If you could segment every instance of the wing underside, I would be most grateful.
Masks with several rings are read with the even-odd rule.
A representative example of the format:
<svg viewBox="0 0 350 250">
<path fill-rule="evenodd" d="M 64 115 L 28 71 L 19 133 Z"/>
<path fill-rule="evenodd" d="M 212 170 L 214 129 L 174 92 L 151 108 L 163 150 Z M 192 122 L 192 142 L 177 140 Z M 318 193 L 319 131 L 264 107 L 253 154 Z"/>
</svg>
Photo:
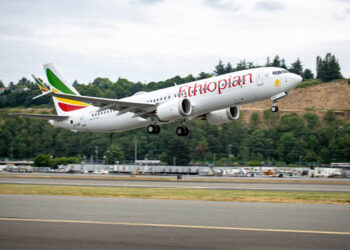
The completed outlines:
<svg viewBox="0 0 350 250">
<path fill-rule="evenodd" d="M 134 113 L 134 117 L 138 116 L 143 117 L 148 117 L 152 116 L 157 107 L 158 106 L 152 103 L 138 102 L 133 102 L 114 99 L 106 98 L 94 97 L 86 96 L 82 96 L 67 94 L 53 92 L 49 92 L 47 95 L 64 98 L 72 100 L 80 101 L 92 104 L 94 106 L 99 107 L 99 111 L 104 111 L 102 110 L 110 109 L 119 111 L 117 115 L 120 115 L 125 113 L 130 112 Z"/>
<path fill-rule="evenodd" d="M 12 113 L 9 115 L 16 116 L 25 117 L 39 119 L 50 120 L 61 121 L 65 120 L 69 118 L 69 116 L 52 115 L 44 114 L 35 114 L 17 113 Z"/>
</svg>

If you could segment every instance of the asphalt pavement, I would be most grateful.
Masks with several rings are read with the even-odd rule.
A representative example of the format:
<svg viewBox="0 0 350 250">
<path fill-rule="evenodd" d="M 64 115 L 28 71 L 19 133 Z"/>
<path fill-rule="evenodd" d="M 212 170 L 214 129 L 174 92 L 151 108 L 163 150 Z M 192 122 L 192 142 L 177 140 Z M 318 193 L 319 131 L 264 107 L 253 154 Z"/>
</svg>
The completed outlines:
<svg viewBox="0 0 350 250">
<path fill-rule="evenodd" d="M 350 209 L 349 205 L 292 204 L 264 203 L 220 202 L 139 199 L 57 196 L 15 195 L 0 195 L 0 249 L 181 249 L 350 249 Z"/>
</svg>

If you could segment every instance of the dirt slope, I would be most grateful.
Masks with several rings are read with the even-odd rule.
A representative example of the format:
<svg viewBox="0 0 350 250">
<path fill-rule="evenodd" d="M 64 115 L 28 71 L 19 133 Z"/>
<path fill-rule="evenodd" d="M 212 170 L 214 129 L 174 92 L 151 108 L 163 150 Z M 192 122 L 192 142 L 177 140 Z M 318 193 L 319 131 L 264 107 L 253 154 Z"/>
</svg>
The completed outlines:
<svg viewBox="0 0 350 250">
<path fill-rule="evenodd" d="M 348 84 L 346 80 L 338 82 L 333 82 L 320 84 L 312 87 L 295 89 L 290 92 L 289 96 L 279 101 L 278 104 L 281 113 L 289 113 L 294 112 L 303 114 L 307 112 L 317 113 L 315 114 L 322 116 L 329 110 L 333 110 L 337 115 L 337 117 L 350 122 L 350 84 Z M 249 119 L 251 113 L 256 112 L 262 113 L 265 109 L 270 109 L 271 105 L 271 99 L 249 104 L 242 106 L 242 112 L 244 113 L 245 119 Z"/>
</svg>

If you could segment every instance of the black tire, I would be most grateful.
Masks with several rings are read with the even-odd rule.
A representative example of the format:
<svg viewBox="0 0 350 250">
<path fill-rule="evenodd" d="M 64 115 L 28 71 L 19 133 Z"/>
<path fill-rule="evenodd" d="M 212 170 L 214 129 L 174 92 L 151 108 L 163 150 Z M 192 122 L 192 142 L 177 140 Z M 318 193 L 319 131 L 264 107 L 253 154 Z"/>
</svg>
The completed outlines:
<svg viewBox="0 0 350 250">
<path fill-rule="evenodd" d="M 187 136 L 189 133 L 189 129 L 187 127 L 183 127 L 184 129 L 184 131 L 183 136 Z"/>
<path fill-rule="evenodd" d="M 156 127 L 152 124 L 147 127 L 147 132 L 150 134 L 154 134 L 156 130 Z"/>
<path fill-rule="evenodd" d="M 160 126 L 156 125 L 155 124 L 155 129 L 154 134 L 159 134 L 160 132 Z"/>
<path fill-rule="evenodd" d="M 279 109 L 278 106 L 272 106 L 271 109 L 272 112 L 278 112 Z"/>
<path fill-rule="evenodd" d="M 176 129 L 176 133 L 178 136 L 182 136 L 184 133 L 184 128 L 182 127 L 177 127 Z"/>
</svg>

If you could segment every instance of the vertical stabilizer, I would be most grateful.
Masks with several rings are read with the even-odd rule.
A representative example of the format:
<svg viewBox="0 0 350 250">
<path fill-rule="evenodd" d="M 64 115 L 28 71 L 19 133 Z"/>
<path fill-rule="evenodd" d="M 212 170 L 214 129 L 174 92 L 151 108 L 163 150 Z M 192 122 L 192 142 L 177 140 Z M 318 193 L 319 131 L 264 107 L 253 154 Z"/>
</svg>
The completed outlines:
<svg viewBox="0 0 350 250">
<path fill-rule="evenodd" d="M 76 95 L 80 95 L 73 85 L 67 82 L 67 81 L 58 71 L 53 64 L 49 63 L 44 65 L 44 69 L 49 83 L 50 90 L 54 92 Z M 53 97 L 53 99 L 57 113 L 57 114 L 62 115 L 67 115 L 69 112 L 85 108 L 89 106 L 88 104 L 83 102 L 67 99 L 65 98 Z"/>
</svg>

